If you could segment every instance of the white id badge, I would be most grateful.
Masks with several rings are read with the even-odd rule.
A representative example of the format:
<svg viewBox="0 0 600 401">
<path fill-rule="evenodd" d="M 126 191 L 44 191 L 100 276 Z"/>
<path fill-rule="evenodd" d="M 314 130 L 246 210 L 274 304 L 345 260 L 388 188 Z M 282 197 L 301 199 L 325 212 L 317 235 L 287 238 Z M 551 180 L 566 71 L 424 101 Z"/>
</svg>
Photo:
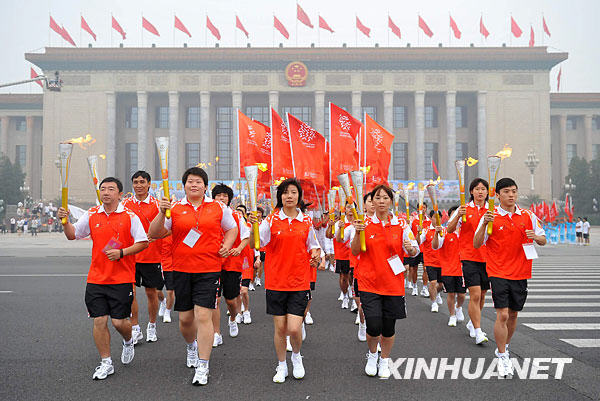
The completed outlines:
<svg viewBox="0 0 600 401">
<path fill-rule="evenodd" d="M 525 253 L 526 258 L 529 260 L 537 259 L 538 257 L 537 251 L 532 243 L 528 244 L 524 244 L 522 245 Z"/>
<path fill-rule="evenodd" d="M 193 248 L 195 244 L 201 236 L 202 234 L 200 231 L 195 228 L 192 228 L 188 233 L 184 240 L 183 239 L 183 244 L 187 245 L 188 247 Z"/>
<path fill-rule="evenodd" d="M 403 264 L 401 259 L 397 256 L 399 255 L 395 255 L 387 259 L 388 263 L 392 270 L 395 276 L 405 271 L 405 268 Z"/>
</svg>

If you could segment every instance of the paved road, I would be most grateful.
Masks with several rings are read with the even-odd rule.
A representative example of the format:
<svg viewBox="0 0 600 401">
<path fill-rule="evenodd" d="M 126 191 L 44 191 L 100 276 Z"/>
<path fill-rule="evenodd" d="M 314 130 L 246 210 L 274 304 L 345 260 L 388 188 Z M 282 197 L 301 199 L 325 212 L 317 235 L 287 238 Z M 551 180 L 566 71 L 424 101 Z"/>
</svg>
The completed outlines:
<svg viewBox="0 0 600 401">
<path fill-rule="evenodd" d="M 92 381 L 91 376 L 99 358 L 91 337 L 92 323 L 87 317 L 83 299 L 85 276 L 89 262 L 89 241 L 69 242 L 57 236 L 47 234 L 34 239 L 0 235 L 0 399 L 38 400 L 47 399 L 189 399 L 203 397 L 213 400 L 279 400 L 430 399 L 486 399 L 497 393 L 502 399 L 587 400 L 600 398 L 600 348 L 579 348 L 564 339 L 599 339 L 598 330 L 546 330 L 554 326 L 531 326 L 535 324 L 599 324 L 598 307 L 530 306 L 539 303 L 600 303 L 599 247 L 575 247 L 557 246 L 544 249 L 534 267 L 526 313 L 554 313 L 552 317 L 522 317 L 511 347 L 511 355 L 523 364 L 523 358 L 574 358 L 565 368 L 562 379 L 534 380 L 465 379 L 461 374 L 458 379 L 429 380 L 425 378 L 406 380 L 382 380 L 367 377 L 364 372 L 366 345 L 357 341 L 353 314 L 339 308 L 336 274 L 320 271 L 313 304 L 314 325 L 307 328 L 308 336 L 302 350 L 307 376 L 301 381 L 290 379 L 280 386 L 271 382 L 276 362 L 272 344 L 272 319 L 265 314 L 264 289 L 252 293 L 253 324 L 241 327 L 239 338 L 230 339 L 225 332 L 223 345 L 212 352 L 210 385 L 200 388 L 189 385 L 194 371 L 185 367 L 185 346 L 178 331 L 176 315 L 172 324 L 158 324 L 159 342 L 137 346 L 135 360 L 127 367 L 120 365 L 120 337 L 112 330 L 112 342 L 116 373 L 105 381 Z M 407 297 L 408 318 L 397 323 L 397 340 L 391 358 L 425 358 L 428 364 L 432 358 L 472 358 L 485 358 L 484 372 L 493 360 L 493 309 L 484 312 L 483 327 L 492 340 L 485 346 L 475 346 L 463 326 L 447 328 L 447 310 L 444 304 L 437 315 L 429 312 L 429 302 L 422 297 Z M 563 317 L 555 313 L 568 311 L 591 314 L 579 317 Z M 534 295 L 566 295 L 570 298 L 533 298 Z M 141 322 L 145 325 L 147 318 L 142 311 Z M 145 312 L 145 303 L 142 299 L 140 310 Z M 224 313 L 221 326 L 227 328 Z M 400 365 L 399 372 L 403 374 L 406 365 Z M 590 295 L 585 298 L 572 298 L 579 295 Z M 554 364 L 549 375 L 556 374 Z"/>
</svg>

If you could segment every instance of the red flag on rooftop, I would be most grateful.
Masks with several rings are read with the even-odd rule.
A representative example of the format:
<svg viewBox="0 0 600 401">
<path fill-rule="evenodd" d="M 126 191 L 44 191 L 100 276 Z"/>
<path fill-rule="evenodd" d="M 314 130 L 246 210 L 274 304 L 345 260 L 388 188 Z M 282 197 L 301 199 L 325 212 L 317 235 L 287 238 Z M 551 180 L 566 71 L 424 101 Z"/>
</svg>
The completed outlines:
<svg viewBox="0 0 600 401">
<path fill-rule="evenodd" d="M 216 26 L 215 27 L 207 15 L 206 20 L 206 25 L 208 29 L 217 40 L 221 40 L 221 36 L 219 31 Z"/>
<path fill-rule="evenodd" d="M 370 28 L 369 28 L 362 23 L 358 17 L 357 15 L 356 17 L 356 28 L 362 32 L 365 36 L 370 37 Z"/>
<path fill-rule="evenodd" d="M 249 38 L 249 34 L 243 25 L 241 21 L 237 15 L 236 16 L 236 28 L 240 29 L 246 36 L 248 38 Z"/>
<path fill-rule="evenodd" d="M 157 36 L 160 36 L 159 32 L 157 30 L 154 26 L 153 24 L 152 24 L 146 19 L 142 16 L 142 27 L 148 31 L 149 32 Z"/>
<path fill-rule="evenodd" d="M 431 38 L 433 35 L 433 33 L 424 20 L 420 15 L 418 18 L 418 24 L 419 28 L 421 28 L 426 35 Z"/>
<path fill-rule="evenodd" d="M 81 28 L 87 32 L 93 37 L 94 41 L 96 41 L 97 40 L 96 35 L 93 31 L 89 26 L 83 16 L 81 16 Z"/>
<path fill-rule="evenodd" d="M 174 16 L 174 27 L 179 30 L 186 34 L 191 38 L 191 34 L 182 22 L 177 16 Z"/>
<path fill-rule="evenodd" d="M 335 32 L 333 30 L 321 16 L 319 16 L 319 28 L 321 28 L 330 31 L 331 33 Z"/>
<path fill-rule="evenodd" d="M 49 26 L 50 28 L 57 33 L 62 36 L 63 35 L 62 30 L 62 29 L 50 15 L 50 19 Z"/>
<path fill-rule="evenodd" d="M 289 39 L 289 34 L 286 28 L 276 16 L 274 16 L 274 27 L 287 39 Z"/>
<path fill-rule="evenodd" d="M 30 76 L 31 78 L 35 78 L 39 76 L 39 75 L 31 66 L 30 71 Z M 33 81 L 35 82 L 43 88 L 43 84 L 41 79 L 39 80 Z"/>
<path fill-rule="evenodd" d="M 112 17 L 112 28 L 114 29 L 121 34 L 123 40 L 127 39 L 126 38 L 126 33 L 114 17 Z"/>
<path fill-rule="evenodd" d="M 61 25 L 62 34 L 61 35 L 65 40 L 73 46 L 76 47 L 76 45 L 72 38 L 66 29 Z"/>
<path fill-rule="evenodd" d="M 309 27 L 312 28 L 314 27 L 311 22 L 308 16 L 299 4 L 297 4 L 297 19 L 304 24 Z"/>
<path fill-rule="evenodd" d="M 452 30 L 455 37 L 455 38 L 460 39 L 461 37 L 461 32 L 458 27 L 454 19 L 450 16 L 450 26 Z"/>
<path fill-rule="evenodd" d="M 489 37 L 489 32 L 486 28 L 483 22 L 483 18 L 481 16 L 480 18 L 480 31 L 481 35 L 482 35 L 487 39 L 488 35 Z"/>
<path fill-rule="evenodd" d="M 551 37 L 551 35 L 545 20 L 545 17 L 543 17 L 543 28 L 544 32 L 549 36 L 547 37 Z"/>
<path fill-rule="evenodd" d="M 560 67 L 559 72 L 557 76 L 557 92 L 561 91 L 560 90 L 560 86 L 562 70 L 562 67 Z"/>
<path fill-rule="evenodd" d="M 513 35 L 517 38 L 518 38 L 522 35 L 522 31 L 520 27 L 519 27 L 517 23 L 511 15 L 511 31 Z"/>
<path fill-rule="evenodd" d="M 399 27 L 394 23 L 389 15 L 388 16 L 388 26 L 395 35 L 400 39 L 401 39 L 401 32 Z"/>
<path fill-rule="evenodd" d="M 529 47 L 534 47 L 535 43 L 534 31 L 532 25 L 530 28 L 530 34 Z"/>
</svg>

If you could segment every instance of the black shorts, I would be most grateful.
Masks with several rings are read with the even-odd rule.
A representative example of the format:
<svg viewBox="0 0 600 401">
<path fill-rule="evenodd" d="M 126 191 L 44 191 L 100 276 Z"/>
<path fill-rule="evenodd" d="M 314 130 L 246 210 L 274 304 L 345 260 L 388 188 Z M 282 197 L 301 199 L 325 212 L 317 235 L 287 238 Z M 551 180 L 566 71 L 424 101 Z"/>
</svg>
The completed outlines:
<svg viewBox="0 0 600 401">
<path fill-rule="evenodd" d="M 310 290 L 292 291 L 286 291 L 266 290 L 266 310 L 267 314 L 278 316 L 284 316 L 288 314 L 299 316 L 303 316 L 309 301 L 311 297 Z"/>
<path fill-rule="evenodd" d="M 135 268 L 135 285 L 138 287 L 145 286 L 143 287 L 150 288 L 160 289 L 164 286 L 164 281 L 163 277 L 162 270 L 160 263 L 136 263 Z"/>
<path fill-rule="evenodd" d="M 93 318 L 110 315 L 114 319 L 122 319 L 129 318 L 131 314 L 131 307 L 133 300 L 133 283 L 113 284 L 97 284 L 87 283 L 85 293 L 85 303 L 88 311 L 89 317 Z"/>
<path fill-rule="evenodd" d="M 359 297 L 360 295 L 359 296 L 358 282 L 356 278 L 354 278 L 353 283 L 353 289 L 354 295 L 355 297 Z"/>
<path fill-rule="evenodd" d="M 441 267 L 427 266 L 426 268 L 427 276 L 429 281 L 436 281 L 440 284 L 442 280 Z"/>
<path fill-rule="evenodd" d="M 395 296 L 381 295 L 369 292 L 362 291 L 360 294 L 360 299 L 365 318 L 380 318 L 378 317 L 389 319 L 402 319 L 406 318 L 406 313 L 405 296 Z"/>
<path fill-rule="evenodd" d="M 195 305 L 212 309 L 216 308 L 218 296 L 217 296 L 220 286 L 220 272 L 200 273 L 190 273 L 173 271 L 173 280 L 175 295 L 175 300 L 174 311 L 188 311 L 193 309 Z"/>
<path fill-rule="evenodd" d="M 492 299 L 494 304 L 494 308 L 509 308 L 514 311 L 521 311 L 525 303 L 527 296 L 527 279 L 519 280 L 512 280 L 494 277 L 490 277 L 490 279 L 492 290 Z"/>
<path fill-rule="evenodd" d="M 419 264 L 424 262 L 423 259 L 423 254 L 421 251 L 419 254 L 413 257 L 405 257 L 403 261 L 404 264 L 409 266 L 412 267 L 418 267 Z"/>
<path fill-rule="evenodd" d="M 227 271 L 223 270 L 221 273 L 221 284 L 219 292 L 219 297 L 222 293 L 226 300 L 230 300 L 234 299 L 240 295 L 241 279 L 241 272 L 231 271 Z"/>
<path fill-rule="evenodd" d="M 265 261 L 265 257 L 266 255 L 264 251 L 260 251 L 259 254 L 260 252 L 260 258 L 261 262 L 264 262 Z"/>
<path fill-rule="evenodd" d="M 348 260 L 336 260 L 336 265 L 335 272 L 339 274 L 348 274 L 350 271 L 350 261 Z"/>
<path fill-rule="evenodd" d="M 486 270 L 486 264 L 483 262 L 477 262 L 473 261 L 463 260 L 462 265 L 463 276 L 465 281 L 465 285 L 467 288 L 475 286 L 480 286 L 482 290 L 490 290 L 490 284 Z"/>
<path fill-rule="evenodd" d="M 174 289 L 173 278 L 173 271 L 163 271 L 164 285 L 165 286 L 167 290 L 172 290 Z"/>
<path fill-rule="evenodd" d="M 464 279 L 462 276 L 442 276 L 441 279 L 444 287 L 444 291 L 448 293 L 465 293 L 466 289 Z"/>
<path fill-rule="evenodd" d="M 583 233 L 583 237 L 584 239 L 588 239 L 589 237 L 589 233 Z"/>
<path fill-rule="evenodd" d="M 316 283 L 317 282 L 310 282 L 310 289 L 311 291 L 315 291 Z"/>
<path fill-rule="evenodd" d="M 242 287 L 246 287 L 248 288 L 250 284 L 250 282 L 253 280 L 249 279 L 242 279 L 241 285 Z"/>
<path fill-rule="evenodd" d="M 576 232 L 576 237 L 582 237 L 582 232 Z"/>
</svg>

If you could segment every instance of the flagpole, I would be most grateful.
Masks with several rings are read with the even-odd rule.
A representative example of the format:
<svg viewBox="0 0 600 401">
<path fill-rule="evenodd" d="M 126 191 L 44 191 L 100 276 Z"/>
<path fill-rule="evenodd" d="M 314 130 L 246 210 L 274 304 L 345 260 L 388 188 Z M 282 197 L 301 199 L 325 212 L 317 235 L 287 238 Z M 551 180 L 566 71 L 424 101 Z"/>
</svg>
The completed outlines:
<svg viewBox="0 0 600 401">
<path fill-rule="evenodd" d="M 142 14 L 142 19 L 141 34 L 141 45 L 143 48 L 143 12 Z"/>
<path fill-rule="evenodd" d="M 481 33 L 482 28 L 483 20 L 482 21 L 483 12 L 481 12 L 480 21 L 480 30 L 481 42 L 480 42 L 482 46 L 484 43 L 484 36 L 482 32 Z"/>
<path fill-rule="evenodd" d="M 173 13 L 174 17 L 173 33 L 173 37 L 172 46 L 175 47 L 175 13 Z"/>
<path fill-rule="evenodd" d="M 80 11 L 80 46 L 82 46 L 82 33 L 81 20 L 82 14 Z"/>
<path fill-rule="evenodd" d="M 296 39 L 296 47 L 298 47 L 298 9 L 297 11 L 297 15 L 295 29 L 296 33 L 295 31 Z M 296 3 L 297 5 L 298 8 L 298 3 Z"/>
<path fill-rule="evenodd" d="M 207 28 L 208 19 L 207 12 L 205 15 L 206 19 L 205 17 L 205 47 L 208 47 L 207 38 L 207 34 L 208 26 Z"/>
<path fill-rule="evenodd" d="M 317 27 L 318 38 L 318 42 L 317 46 L 320 47 L 320 27 L 321 26 L 318 26 Z M 317 22 L 319 23 L 319 25 L 320 25 L 320 19 L 320 14 L 318 14 Z"/>
<path fill-rule="evenodd" d="M 511 18 L 510 23 L 511 26 L 509 32 L 509 38 L 510 42 L 509 43 L 511 47 L 512 45 L 512 35 L 513 37 L 512 32 L 512 11 L 510 14 Z"/>
<path fill-rule="evenodd" d="M 449 20 L 448 33 L 449 47 L 451 47 L 451 31 L 450 22 Z M 451 18 L 451 15 L 449 11 L 449 18 Z"/>
<path fill-rule="evenodd" d="M 390 37 L 389 32 L 391 28 L 389 26 L 390 17 L 389 10 L 388 11 L 388 24 L 387 35 L 388 47 L 390 47 Z"/>
<path fill-rule="evenodd" d="M 356 14 L 355 15 L 356 18 L 355 22 L 355 46 L 358 47 L 357 38 L 357 24 L 358 20 L 357 17 L 358 18 Z"/>
<path fill-rule="evenodd" d="M 235 26 L 234 29 L 234 47 L 237 47 L 237 30 Z M 235 14 L 236 16 L 236 20 L 237 18 L 237 13 Z M 237 23 L 237 20 L 236 21 Z"/>
<path fill-rule="evenodd" d="M 420 45 L 420 35 L 419 24 L 417 24 L 417 47 L 421 46 Z M 420 18 L 420 14 L 418 14 L 419 19 Z"/>
<path fill-rule="evenodd" d="M 544 18 L 544 14 L 542 11 L 542 25 L 541 42 L 542 47 L 544 44 L 544 39 L 545 35 L 544 24 L 545 19 Z"/>
<path fill-rule="evenodd" d="M 275 47 L 275 35 L 274 30 L 275 32 L 274 20 L 275 16 L 273 11 L 273 20 L 272 31 L 272 35 L 273 47 Z"/>
</svg>

